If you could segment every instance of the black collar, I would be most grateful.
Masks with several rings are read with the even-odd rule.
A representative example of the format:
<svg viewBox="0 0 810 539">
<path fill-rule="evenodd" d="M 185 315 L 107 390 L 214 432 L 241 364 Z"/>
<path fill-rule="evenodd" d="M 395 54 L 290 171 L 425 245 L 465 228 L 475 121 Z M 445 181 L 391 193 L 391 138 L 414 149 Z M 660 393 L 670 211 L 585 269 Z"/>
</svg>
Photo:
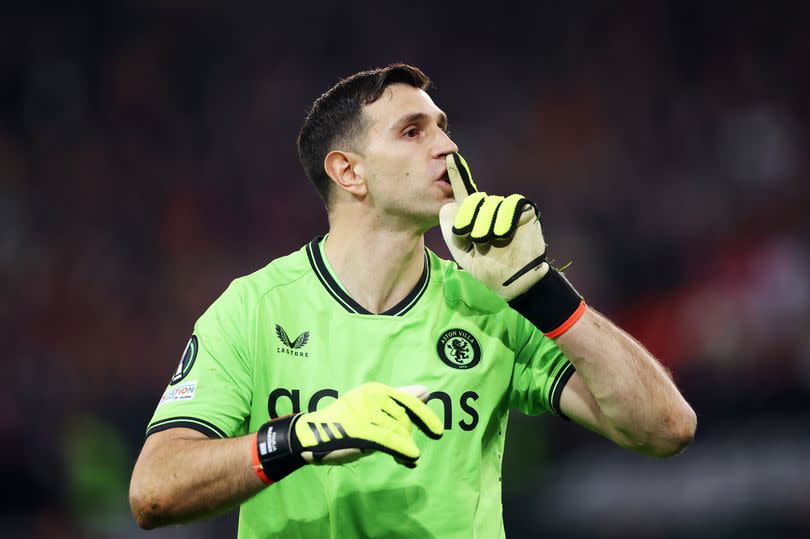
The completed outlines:
<svg viewBox="0 0 810 539">
<path fill-rule="evenodd" d="M 359 304 L 345 292 L 335 280 L 327 268 L 326 263 L 321 255 L 319 244 L 324 236 L 318 236 L 306 246 L 306 252 L 312 269 L 328 293 L 342 306 L 349 312 L 360 314 L 373 314 Z M 415 286 L 397 305 L 380 314 L 391 316 L 402 316 L 415 305 L 427 289 L 430 276 L 430 260 L 425 249 L 425 260 L 423 272 Z"/>
</svg>

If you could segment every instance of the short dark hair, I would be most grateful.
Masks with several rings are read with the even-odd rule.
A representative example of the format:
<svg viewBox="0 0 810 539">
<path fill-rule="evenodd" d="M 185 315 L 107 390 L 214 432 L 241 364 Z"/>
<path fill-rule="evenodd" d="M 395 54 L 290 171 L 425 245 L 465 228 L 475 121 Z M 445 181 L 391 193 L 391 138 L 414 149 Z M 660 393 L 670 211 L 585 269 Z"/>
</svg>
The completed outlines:
<svg viewBox="0 0 810 539">
<path fill-rule="evenodd" d="M 430 86 L 430 79 L 418 68 L 402 63 L 396 63 L 383 68 L 378 68 L 360 72 L 342 79 L 314 102 L 306 117 L 297 140 L 299 158 L 307 175 L 320 194 L 329 209 L 330 203 L 331 181 L 324 168 L 324 159 L 329 152 L 335 149 L 341 149 L 361 153 L 361 145 L 369 127 L 367 119 L 363 115 L 362 108 L 378 100 L 386 88 L 391 84 L 400 83 L 424 90 Z"/>
</svg>

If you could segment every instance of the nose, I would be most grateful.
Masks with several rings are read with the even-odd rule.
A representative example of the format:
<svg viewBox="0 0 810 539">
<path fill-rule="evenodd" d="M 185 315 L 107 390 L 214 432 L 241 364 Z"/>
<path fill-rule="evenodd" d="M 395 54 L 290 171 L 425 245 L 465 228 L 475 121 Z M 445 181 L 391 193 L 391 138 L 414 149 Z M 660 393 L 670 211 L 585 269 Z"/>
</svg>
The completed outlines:
<svg viewBox="0 0 810 539">
<path fill-rule="evenodd" d="M 439 134 L 437 135 L 436 144 L 434 148 L 434 155 L 438 158 L 442 158 L 448 154 L 458 152 L 458 148 L 457 146 L 446 132 L 442 130 L 439 130 Z"/>
</svg>

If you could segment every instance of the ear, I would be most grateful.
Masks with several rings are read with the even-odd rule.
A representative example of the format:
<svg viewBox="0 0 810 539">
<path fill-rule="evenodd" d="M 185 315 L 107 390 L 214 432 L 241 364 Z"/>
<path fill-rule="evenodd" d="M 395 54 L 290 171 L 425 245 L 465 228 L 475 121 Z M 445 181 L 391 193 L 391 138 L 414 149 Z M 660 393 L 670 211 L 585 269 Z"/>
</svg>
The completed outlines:
<svg viewBox="0 0 810 539">
<path fill-rule="evenodd" d="M 328 153 L 324 160 L 324 166 L 326 171 L 329 176 L 337 185 L 341 189 L 348 192 L 352 195 L 362 197 L 367 193 L 367 188 L 366 183 L 359 172 L 362 167 L 358 167 L 359 163 L 359 156 L 352 152 L 335 150 Z"/>
</svg>

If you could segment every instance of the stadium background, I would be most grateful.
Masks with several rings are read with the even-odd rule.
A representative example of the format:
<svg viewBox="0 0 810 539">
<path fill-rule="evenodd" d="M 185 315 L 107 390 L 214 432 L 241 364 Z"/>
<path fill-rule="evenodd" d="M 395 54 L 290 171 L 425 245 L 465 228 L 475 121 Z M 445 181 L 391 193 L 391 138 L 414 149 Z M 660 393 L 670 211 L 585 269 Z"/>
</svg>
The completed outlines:
<svg viewBox="0 0 810 539">
<path fill-rule="evenodd" d="M 482 185 L 494 192 L 523 192 L 540 202 L 553 255 L 560 262 L 574 261 L 567 273 L 591 302 L 637 336 L 669 366 L 700 419 L 696 441 L 684 455 L 662 463 L 625 452 L 571 424 L 550 418 L 512 417 L 504 473 L 504 509 L 509 537 L 593 537 L 730 538 L 799 536 L 810 531 L 810 219 L 808 128 L 810 124 L 810 3 L 668 2 L 396 3 L 268 3 L 253 5 L 155 0 L 5 7 L 0 22 L 0 346 L 0 443 L 4 455 L 0 536 L 25 538 L 146 538 L 129 517 L 126 497 L 129 475 L 148 420 L 198 316 L 231 280 L 297 248 L 327 226 L 321 204 L 297 162 L 294 141 L 308 104 L 339 77 L 360 69 L 402 60 L 422 67 L 435 80 L 434 99 L 450 115 L 452 133 Z M 211 522 L 151 532 L 149 537 L 232 537 L 235 519 L 227 515 Z M 430 246 L 446 255 L 438 234 L 430 233 Z"/>
</svg>

